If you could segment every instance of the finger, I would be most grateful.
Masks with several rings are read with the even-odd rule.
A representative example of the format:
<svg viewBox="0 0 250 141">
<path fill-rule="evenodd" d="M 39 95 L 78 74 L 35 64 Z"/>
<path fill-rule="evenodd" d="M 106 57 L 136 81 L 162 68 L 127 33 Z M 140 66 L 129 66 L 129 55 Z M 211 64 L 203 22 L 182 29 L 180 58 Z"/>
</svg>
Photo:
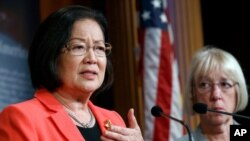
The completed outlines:
<svg viewBox="0 0 250 141">
<path fill-rule="evenodd" d="M 134 115 L 134 110 L 132 107 L 129 111 L 127 117 L 128 115 L 128 120 L 129 128 L 138 128 L 138 124 L 136 119 Z"/>
<path fill-rule="evenodd" d="M 101 141 L 115 141 L 113 140 L 108 138 L 102 135 L 101 137 Z"/>
<path fill-rule="evenodd" d="M 105 138 L 110 140 L 104 140 L 107 141 L 113 140 L 117 141 L 117 140 L 121 141 L 125 141 L 126 140 L 126 136 L 123 135 L 119 133 L 106 130 L 104 136 L 107 137 Z"/>
<path fill-rule="evenodd" d="M 119 126 L 113 125 L 112 125 L 109 131 L 114 132 L 118 134 L 125 135 L 129 135 L 130 131 L 131 130 L 133 129 L 131 129 Z"/>
</svg>

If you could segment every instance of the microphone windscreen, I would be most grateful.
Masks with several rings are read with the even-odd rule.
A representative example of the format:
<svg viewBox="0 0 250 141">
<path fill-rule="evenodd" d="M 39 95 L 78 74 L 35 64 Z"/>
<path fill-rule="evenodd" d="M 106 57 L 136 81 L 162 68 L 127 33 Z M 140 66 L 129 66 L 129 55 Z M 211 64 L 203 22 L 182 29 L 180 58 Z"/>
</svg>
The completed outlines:
<svg viewBox="0 0 250 141">
<path fill-rule="evenodd" d="M 207 105 L 203 103 L 197 103 L 193 105 L 193 110 L 198 113 L 203 114 L 205 114 L 207 111 Z"/>
<path fill-rule="evenodd" d="M 164 111 L 160 108 L 162 107 L 157 106 L 153 106 L 155 107 L 152 107 L 151 112 L 152 115 L 156 117 L 158 117 L 162 115 L 160 114 Z"/>
</svg>

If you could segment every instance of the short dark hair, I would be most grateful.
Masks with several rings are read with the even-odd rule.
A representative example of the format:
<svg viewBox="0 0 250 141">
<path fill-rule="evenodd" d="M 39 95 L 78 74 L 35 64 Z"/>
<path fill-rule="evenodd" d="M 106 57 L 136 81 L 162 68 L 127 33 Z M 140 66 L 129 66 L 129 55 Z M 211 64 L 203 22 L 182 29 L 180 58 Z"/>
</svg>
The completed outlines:
<svg viewBox="0 0 250 141">
<path fill-rule="evenodd" d="M 105 18 L 102 13 L 86 7 L 78 5 L 72 5 L 60 9 L 54 12 L 45 19 L 40 25 L 36 33 L 35 34 L 30 47 L 28 56 L 28 60 L 31 76 L 32 84 L 35 89 L 41 88 L 45 88 L 49 90 L 49 91 L 53 91 L 59 87 L 60 87 L 62 83 L 58 75 L 57 61 L 61 50 L 70 38 L 73 25 L 76 21 L 84 19 L 91 19 L 97 22 L 101 28 L 104 35 L 105 41 L 107 41 L 107 22 Z M 112 85 L 113 79 L 113 73 L 111 61 L 111 57 L 110 54 L 107 58 L 107 64 L 104 81 L 100 88 L 97 90 L 100 91 Z"/>
</svg>

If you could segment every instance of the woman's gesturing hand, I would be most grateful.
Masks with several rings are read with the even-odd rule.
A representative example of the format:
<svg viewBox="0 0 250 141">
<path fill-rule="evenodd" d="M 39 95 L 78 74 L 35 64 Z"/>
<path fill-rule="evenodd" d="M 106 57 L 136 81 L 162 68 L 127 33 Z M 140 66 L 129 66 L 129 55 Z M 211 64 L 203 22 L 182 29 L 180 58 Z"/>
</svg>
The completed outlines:
<svg viewBox="0 0 250 141">
<path fill-rule="evenodd" d="M 136 119 L 134 115 L 134 109 L 131 108 L 128 113 L 128 122 L 129 126 L 128 128 L 114 125 L 111 126 L 109 130 L 106 130 L 104 135 L 102 137 L 101 135 L 101 140 L 104 141 L 143 141 L 143 139 L 141 131 Z"/>
</svg>

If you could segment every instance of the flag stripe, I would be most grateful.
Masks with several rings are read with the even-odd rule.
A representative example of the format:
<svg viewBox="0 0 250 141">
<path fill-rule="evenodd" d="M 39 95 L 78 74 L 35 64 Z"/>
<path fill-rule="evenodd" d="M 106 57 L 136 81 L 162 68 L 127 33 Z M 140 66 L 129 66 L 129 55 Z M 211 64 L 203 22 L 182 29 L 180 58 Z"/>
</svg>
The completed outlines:
<svg viewBox="0 0 250 141">
<path fill-rule="evenodd" d="M 180 90 L 179 74 L 178 65 L 176 60 L 175 58 L 172 62 L 172 93 L 171 114 L 169 114 L 176 118 L 181 120 L 182 118 L 183 120 L 183 111 L 182 113 L 183 108 L 182 99 L 181 100 L 182 96 Z M 177 122 L 172 121 L 170 127 L 170 132 L 171 136 L 170 137 L 170 141 L 175 141 L 176 139 L 177 138 L 183 135 L 183 128 L 181 124 Z"/>
<path fill-rule="evenodd" d="M 148 28 L 145 32 L 144 55 L 143 59 L 144 61 L 144 68 L 143 72 L 144 76 L 144 88 L 145 112 L 145 137 L 148 141 L 152 141 L 152 136 L 154 124 L 154 117 L 152 117 L 151 112 L 151 108 L 155 105 L 157 89 L 158 83 L 158 79 L 156 76 L 158 75 L 159 65 L 159 60 L 161 45 L 160 38 L 161 40 L 161 29 L 157 28 Z"/>
<path fill-rule="evenodd" d="M 169 37 L 167 32 L 162 30 L 161 45 L 160 63 L 159 74 L 155 77 L 158 77 L 159 83 L 158 81 L 157 99 L 156 104 L 163 108 L 165 113 L 170 113 L 170 109 L 171 99 L 172 98 L 171 93 L 171 88 L 172 84 L 171 72 L 171 64 L 170 58 L 171 60 L 170 54 Z M 157 140 L 168 139 L 169 137 L 169 128 L 165 128 L 170 126 L 169 119 L 156 119 L 155 123 L 154 138 L 155 141 Z"/>
</svg>

